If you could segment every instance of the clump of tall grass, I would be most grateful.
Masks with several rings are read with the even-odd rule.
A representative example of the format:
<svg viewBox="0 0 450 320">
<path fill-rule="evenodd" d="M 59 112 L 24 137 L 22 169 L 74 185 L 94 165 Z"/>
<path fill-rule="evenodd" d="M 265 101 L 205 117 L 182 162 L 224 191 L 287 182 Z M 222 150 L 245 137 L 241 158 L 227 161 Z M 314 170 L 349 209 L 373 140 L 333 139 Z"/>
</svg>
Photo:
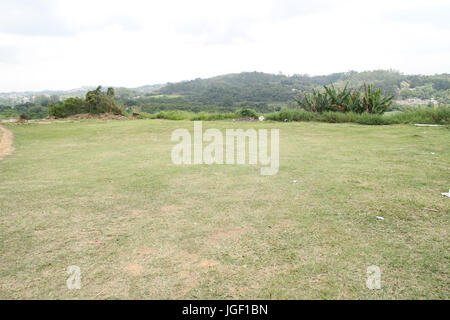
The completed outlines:
<svg viewBox="0 0 450 320">
<path fill-rule="evenodd" d="M 347 112 L 345 113 L 333 111 L 328 111 L 320 113 L 316 112 L 310 112 L 302 110 L 294 109 L 287 109 L 279 112 L 273 113 L 266 115 L 266 120 L 281 121 L 312 121 L 334 123 L 347 123 L 349 122 L 374 125 L 377 124 L 391 124 L 389 118 L 386 118 L 381 115 L 364 113 L 360 114 L 353 112 Z"/>
<path fill-rule="evenodd" d="M 356 123 L 370 125 L 409 124 L 413 123 L 436 124 L 450 124 L 450 105 L 444 105 L 434 108 L 423 108 L 402 112 L 397 112 L 393 114 L 382 114 L 347 112 L 326 111 L 322 112 L 311 112 L 299 109 L 286 109 L 265 115 L 265 120 L 280 121 L 313 121 L 335 123 Z M 243 116 L 241 112 L 229 113 L 210 113 L 204 112 L 196 113 L 184 111 L 162 111 L 154 114 L 142 113 L 138 116 L 138 119 L 156 119 L 179 120 L 204 121 L 225 120 L 229 119 L 242 118 Z"/>
<path fill-rule="evenodd" d="M 450 124 L 450 106 L 444 106 L 446 105 L 435 108 L 425 108 L 402 112 L 398 112 L 391 115 L 387 114 L 383 115 L 379 114 L 348 112 L 338 112 L 328 111 L 320 113 L 318 112 L 309 112 L 304 110 L 294 109 L 287 109 L 266 115 L 264 119 L 275 121 L 312 121 L 336 123 L 340 123 L 349 122 L 370 125 L 406 124 L 416 123 L 433 124 Z"/>
<path fill-rule="evenodd" d="M 443 105 L 433 108 L 423 108 L 401 112 L 397 112 L 390 116 L 387 116 L 391 119 L 392 123 L 412 123 L 435 124 L 450 124 L 450 105 Z"/>
<path fill-rule="evenodd" d="M 223 120 L 236 118 L 236 113 L 214 113 L 200 112 L 190 117 L 190 120 L 195 121 L 204 121 Z"/>
<path fill-rule="evenodd" d="M 141 119 L 156 119 L 179 120 L 206 121 L 221 120 L 240 118 L 257 118 L 258 114 L 252 109 L 244 107 L 233 113 L 211 113 L 203 112 L 197 113 L 185 111 L 176 110 L 172 111 L 161 111 L 157 113 L 152 114 L 143 112 L 136 118 Z"/>
<path fill-rule="evenodd" d="M 268 114 L 265 117 L 266 120 L 281 121 L 313 121 L 317 118 L 317 114 L 312 112 L 304 111 L 306 110 L 290 109 L 284 109 L 280 111 Z"/>
<path fill-rule="evenodd" d="M 136 118 L 141 119 L 158 119 L 177 120 L 187 120 L 191 117 L 195 115 L 195 113 L 191 112 L 176 110 L 172 111 L 162 111 L 152 114 L 143 112 Z"/>
</svg>

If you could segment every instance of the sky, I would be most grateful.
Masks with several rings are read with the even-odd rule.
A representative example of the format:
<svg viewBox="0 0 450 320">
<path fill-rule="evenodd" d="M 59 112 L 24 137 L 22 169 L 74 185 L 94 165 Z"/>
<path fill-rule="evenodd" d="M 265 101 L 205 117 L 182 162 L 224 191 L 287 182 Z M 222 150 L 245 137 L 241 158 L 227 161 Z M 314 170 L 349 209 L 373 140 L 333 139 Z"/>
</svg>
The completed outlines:
<svg viewBox="0 0 450 320">
<path fill-rule="evenodd" d="M 131 87 L 209 77 L 223 74 L 250 71 L 274 73 L 315 75 L 356 70 L 394 69 L 407 74 L 423 74 L 450 73 L 450 0 L 342 0 L 338 1 L 326 0 L 303 1 L 299 0 L 188 0 L 141 1 L 51 0 L 0 0 L 0 92 L 16 91 L 63 90 L 95 85 Z"/>
</svg>

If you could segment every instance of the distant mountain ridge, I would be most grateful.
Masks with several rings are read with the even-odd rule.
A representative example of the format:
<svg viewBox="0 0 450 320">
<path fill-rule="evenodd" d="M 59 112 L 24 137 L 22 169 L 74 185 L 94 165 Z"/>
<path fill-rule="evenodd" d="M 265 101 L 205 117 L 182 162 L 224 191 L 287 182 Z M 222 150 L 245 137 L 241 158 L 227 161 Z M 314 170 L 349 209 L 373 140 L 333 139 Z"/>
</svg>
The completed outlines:
<svg viewBox="0 0 450 320">
<path fill-rule="evenodd" d="M 393 85 L 399 85 L 403 81 L 413 81 L 413 86 L 419 82 L 427 79 L 431 81 L 436 80 L 443 82 L 444 88 L 438 88 L 441 90 L 449 89 L 450 83 L 450 74 L 446 73 L 431 75 L 406 75 L 394 70 L 375 70 L 361 72 L 353 71 L 314 76 L 310 76 L 306 74 L 297 74 L 290 76 L 282 74 L 273 74 L 261 72 L 246 72 L 226 74 L 208 78 L 200 78 L 176 82 L 169 82 L 165 84 L 155 84 L 147 85 L 131 88 L 120 86 L 111 86 L 116 89 L 125 89 L 139 91 L 150 91 L 162 89 L 162 92 L 178 93 L 183 92 L 187 93 L 194 88 L 202 88 L 218 86 L 230 87 L 231 86 L 244 86 L 260 84 L 271 84 L 281 83 L 285 85 L 299 85 L 312 84 L 316 86 L 328 85 L 331 82 L 343 82 L 348 81 L 354 84 L 362 81 L 380 83 L 383 87 L 383 82 L 387 82 L 386 88 Z M 49 89 L 37 91 L 20 91 L 0 92 L 0 94 L 53 94 L 73 92 L 84 92 L 94 89 L 96 86 L 83 86 L 83 87 L 66 90 L 53 90 Z M 108 87 L 106 84 L 102 86 Z"/>
</svg>

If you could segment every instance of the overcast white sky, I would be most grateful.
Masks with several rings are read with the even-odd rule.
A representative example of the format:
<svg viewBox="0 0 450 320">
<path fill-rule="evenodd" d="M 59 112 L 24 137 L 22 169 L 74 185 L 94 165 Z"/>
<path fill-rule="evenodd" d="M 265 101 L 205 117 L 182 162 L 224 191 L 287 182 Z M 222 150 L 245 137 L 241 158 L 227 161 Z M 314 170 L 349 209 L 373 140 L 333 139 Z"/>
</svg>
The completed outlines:
<svg viewBox="0 0 450 320">
<path fill-rule="evenodd" d="M 296 73 L 313 75 L 352 70 L 395 69 L 408 74 L 415 73 L 429 74 L 450 72 L 450 0 L 344 0 L 340 1 L 324 0 L 305 1 L 299 0 L 228 0 L 224 1 L 206 0 L 123 1 L 69 0 L 0 0 L 0 92 L 11 91 L 54 89 L 68 89 L 97 84 L 130 87 L 208 77 L 232 72 L 253 71 L 292 74 Z"/>
</svg>

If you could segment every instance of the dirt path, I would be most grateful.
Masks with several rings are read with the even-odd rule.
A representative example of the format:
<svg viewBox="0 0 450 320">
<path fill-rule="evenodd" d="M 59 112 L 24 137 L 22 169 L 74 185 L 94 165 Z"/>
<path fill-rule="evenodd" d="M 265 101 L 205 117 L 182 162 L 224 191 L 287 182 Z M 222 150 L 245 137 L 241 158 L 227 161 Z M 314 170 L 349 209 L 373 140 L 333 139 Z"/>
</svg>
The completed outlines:
<svg viewBox="0 0 450 320">
<path fill-rule="evenodd" d="M 12 146 L 13 136 L 12 132 L 1 126 L 0 127 L 0 160 L 2 160 L 4 156 L 11 154 L 14 150 Z"/>
</svg>

